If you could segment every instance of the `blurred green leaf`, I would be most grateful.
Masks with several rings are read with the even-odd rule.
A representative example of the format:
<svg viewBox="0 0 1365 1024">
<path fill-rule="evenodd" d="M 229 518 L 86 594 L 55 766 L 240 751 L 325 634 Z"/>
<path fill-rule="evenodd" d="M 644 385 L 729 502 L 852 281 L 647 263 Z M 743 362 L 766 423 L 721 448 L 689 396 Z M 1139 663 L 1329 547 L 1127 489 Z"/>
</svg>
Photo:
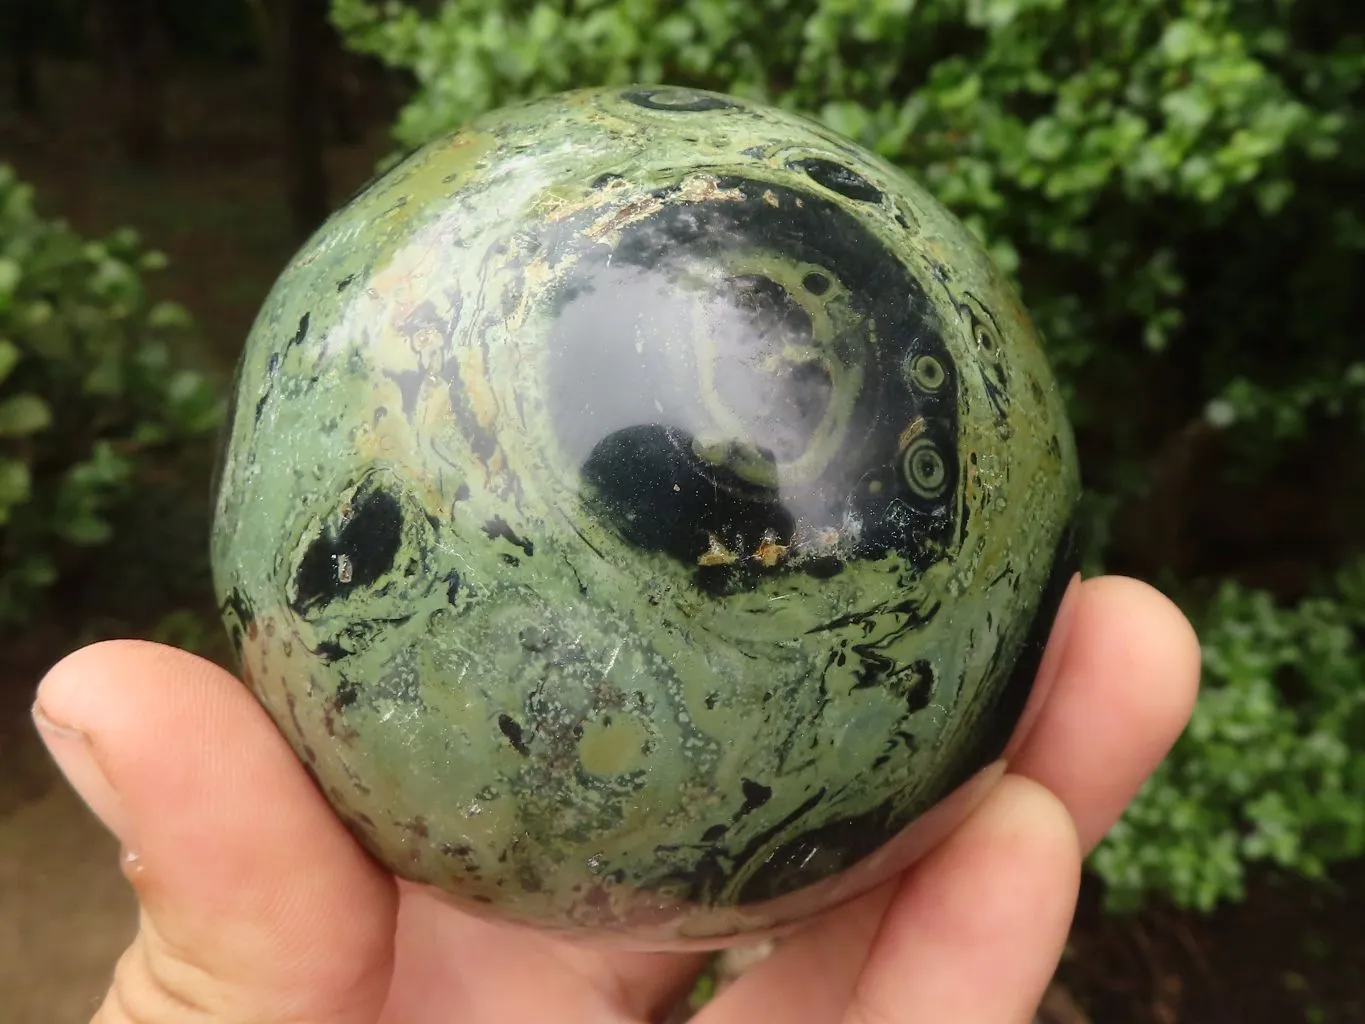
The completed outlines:
<svg viewBox="0 0 1365 1024">
<path fill-rule="evenodd" d="M 21 353 L 17 346 L 7 339 L 0 338 L 0 385 L 11 374 L 22 357 Z"/>
<path fill-rule="evenodd" d="M 178 305 L 152 302 L 142 284 L 141 273 L 164 266 L 164 257 L 144 250 L 137 231 L 121 228 L 100 239 L 83 238 L 62 221 L 41 216 L 34 208 L 31 189 L 0 165 L 0 629 L 22 623 L 61 568 L 76 565 L 74 551 L 110 542 L 115 514 L 130 497 L 134 475 L 147 465 L 156 446 L 170 452 L 205 440 L 221 415 L 221 401 L 210 382 L 175 365 L 167 338 L 192 326 L 188 315 Z"/>
<path fill-rule="evenodd" d="M 46 402 L 35 394 L 18 394 L 0 400 L 0 438 L 28 436 L 48 428 L 52 422 L 51 412 Z"/>
<path fill-rule="evenodd" d="M 6 523 L 9 519 L 11 509 L 27 500 L 31 492 L 31 478 L 27 467 L 22 461 L 6 458 L 0 458 L 0 514 Z"/>
</svg>

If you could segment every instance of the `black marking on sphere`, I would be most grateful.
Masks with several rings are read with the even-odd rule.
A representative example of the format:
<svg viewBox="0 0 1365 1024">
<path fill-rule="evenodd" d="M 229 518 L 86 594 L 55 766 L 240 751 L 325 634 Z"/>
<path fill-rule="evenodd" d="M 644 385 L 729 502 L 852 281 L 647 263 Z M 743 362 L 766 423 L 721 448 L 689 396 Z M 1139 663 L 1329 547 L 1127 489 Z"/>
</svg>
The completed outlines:
<svg viewBox="0 0 1365 1024">
<path fill-rule="evenodd" d="M 585 229 L 605 212 L 600 206 L 545 228 L 544 251 L 551 257 L 578 256 L 549 299 L 551 360 L 548 405 L 566 458 L 579 464 L 606 520 L 632 543 L 695 564 L 711 533 L 743 556 L 769 531 L 784 544 L 796 515 L 780 506 L 778 492 L 756 493 L 709 464 L 705 479 L 685 463 L 690 441 L 672 423 L 687 422 L 694 397 L 677 390 L 672 360 L 694 343 L 683 331 L 676 298 L 691 267 L 722 264 L 727 254 L 757 249 L 777 253 L 797 265 L 826 268 L 840 283 L 862 333 L 833 342 L 851 357 L 871 360 L 842 448 L 814 480 L 801 485 L 802 516 L 809 522 L 838 528 L 852 512 L 862 523 L 856 557 L 877 558 L 895 549 L 922 570 L 955 542 L 959 484 L 956 374 L 931 305 L 915 275 L 865 225 L 821 193 L 729 175 L 715 184 L 735 199 L 678 200 L 679 185 L 654 192 L 664 203 L 660 211 L 624 227 L 616 244 L 595 241 Z M 707 294 L 733 311 L 735 345 L 763 343 L 765 338 L 810 338 L 810 316 L 775 280 L 744 272 Z M 742 371 L 716 381 L 737 404 L 753 401 L 754 388 L 767 387 L 788 409 L 777 437 L 741 439 L 776 451 L 779 466 L 783 442 L 803 444 L 816 421 L 803 419 L 802 408 L 820 409 L 829 380 L 818 371 L 785 374 L 780 380 L 741 372 L 755 361 L 736 349 L 730 361 Z M 900 476 L 901 437 L 911 427 L 934 444 L 944 463 L 944 485 L 930 498 L 915 494 Z M 945 383 L 932 394 L 911 387 L 901 367 L 908 353 L 930 353 L 944 369 Z M 711 566 L 700 581 L 726 589 L 744 585 L 736 570 Z M 663 340 L 642 352 L 637 349 L 636 324 L 644 322 Z M 597 405 L 608 405 L 623 424 L 604 437 Z M 886 473 L 881 486 L 870 494 L 858 486 L 869 472 Z"/>
<path fill-rule="evenodd" d="M 294 573 L 294 598 L 289 604 L 296 613 L 303 614 L 322 608 L 353 590 L 370 585 L 391 568 L 401 545 L 403 513 L 399 498 L 368 483 L 361 487 L 351 501 L 351 513 L 338 530 L 326 528 L 310 544 Z M 340 571 L 342 557 L 349 561 L 349 569 L 345 574 Z"/>
<path fill-rule="evenodd" d="M 284 353 L 287 354 L 289 350 L 302 344 L 307 338 L 309 330 L 311 318 L 311 313 L 305 312 L 301 317 L 297 326 L 295 333 L 285 346 Z"/>
<path fill-rule="evenodd" d="M 904 826 L 892 812 L 892 804 L 887 802 L 859 815 L 827 823 L 800 834 L 784 842 L 766 855 L 758 869 L 747 877 L 736 894 L 735 903 L 742 906 L 767 901 L 798 890 L 841 872 L 877 850 L 896 835 Z"/>
<path fill-rule="evenodd" d="M 787 166 L 794 170 L 800 170 L 821 186 L 855 201 L 870 203 L 881 203 L 884 197 L 881 191 L 863 176 L 842 164 L 825 158 L 810 157 L 789 162 Z"/>
<path fill-rule="evenodd" d="M 535 548 L 534 542 L 518 535 L 502 517 L 498 516 L 485 523 L 482 528 L 485 535 L 491 539 L 501 539 L 521 549 L 527 557 L 533 556 Z"/>
<path fill-rule="evenodd" d="M 722 110 L 737 110 L 742 109 L 739 105 L 719 96 L 676 88 L 626 90 L 620 94 L 622 99 L 637 106 L 652 110 L 667 112 L 700 113 Z"/>
<path fill-rule="evenodd" d="M 656 424 L 647 424 L 615 432 L 596 445 L 583 464 L 582 475 L 594 494 L 599 513 L 630 542 L 646 550 L 664 552 L 685 563 L 695 564 L 715 536 L 737 550 L 753 550 L 767 533 L 786 543 L 790 541 L 795 519 L 780 504 L 774 491 L 748 483 L 723 467 L 705 464 L 691 454 L 692 438 L 682 431 Z"/>
<path fill-rule="evenodd" d="M 234 587 L 220 605 L 219 614 L 230 621 L 229 634 L 235 657 L 240 661 L 244 639 L 256 629 L 255 612 L 249 599 L 240 588 Z"/>
<path fill-rule="evenodd" d="M 818 272 L 813 271 L 805 275 L 802 282 L 804 288 L 811 293 L 818 296 L 824 295 L 828 290 L 830 286 L 829 278 Z"/>
<path fill-rule="evenodd" d="M 525 756 L 529 756 L 529 749 L 524 740 L 522 727 L 511 716 L 504 713 L 499 715 L 498 722 L 499 729 L 517 753 Z"/>
</svg>

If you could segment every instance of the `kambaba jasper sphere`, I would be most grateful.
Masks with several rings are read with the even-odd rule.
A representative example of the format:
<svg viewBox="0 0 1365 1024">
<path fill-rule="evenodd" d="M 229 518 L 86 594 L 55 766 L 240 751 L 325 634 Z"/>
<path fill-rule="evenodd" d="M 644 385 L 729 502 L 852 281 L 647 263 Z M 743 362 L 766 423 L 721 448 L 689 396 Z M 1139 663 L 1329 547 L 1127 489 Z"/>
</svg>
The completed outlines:
<svg viewBox="0 0 1365 1024">
<path fill-rule="evenodd" d="M 810 120 L 731 97 L 673 87 L 578 91 L 504 109 L 414 153 L 332 216 L 281 275 L 245 344 L 218 476 L 212 552 L 216 590 L 247 682 L 360 841 L 397 875 L 437 887 L 463 907 L 544 928 L 641 947 L 711 946 L 792 923 L 860 893 L 904 867 L 952 827 L 997 778 L 1073 563 L 1068 535 L 1079 488 L 1074 444 L 1055 382 L 1020 303 L 969 233 L 920 187 L 886 163 Z"/>
</svg>

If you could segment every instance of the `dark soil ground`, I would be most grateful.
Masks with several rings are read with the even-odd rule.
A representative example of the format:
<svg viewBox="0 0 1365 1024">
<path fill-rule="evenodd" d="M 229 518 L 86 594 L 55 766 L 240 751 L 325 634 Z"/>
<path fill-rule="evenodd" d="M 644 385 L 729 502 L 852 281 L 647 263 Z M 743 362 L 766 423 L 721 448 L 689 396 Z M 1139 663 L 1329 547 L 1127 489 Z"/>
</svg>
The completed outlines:
<svg viewBox="0 0 1365 1024">
<path fill-rule="evenodd" d="M 186 356 L 208 371 L 226 375 L 265 291 L 297 243 L 286 209 L 274 117 L 279 105 L 268 79 L 252 69 L 176 69 L 165 160 L 157 171 L 133 170 L 122 161 L 113 142 L 108 105 L 94 73 L 80 65 L 44 66 L 45 111 L 38 121 L 22 121 L 0 103 L 0 157 L 39 187 L 40 206 L 92 234 L 129 223 L 171 257 L 171 267 L 152 282 L 159 297 L 176 299 L 193 311 L 203 342 Z M 1256 880 L 1245 903 L 1205 916 L 1159 907 L 1130 918 L 1101 913 L 1098 883 L 1088 880 L 1060 981 L 1095 1024 L 1365 1024 L 1365 864 L 1351 864 L 1324 885 L 1266 878 Z M 72 1024 L 86 1019 L 134 925 L 134 908 L 116 866 L 115 849 L 50 767 L 28 721 L 28 705 L 42 669 L 64 651 L 93 635 L 149 633 L 158 596 L 144 600 L 145 617 L 109 612 L 97 575 L 54 615 L 20 639 L 0 646 L 0 922 L 0 1019 L 7 1024 Z M 328 155 L 334 201 L 364 181 L 389 145 L 381 113 L 360 145 L 332 148 Z M 173 638 L 220 651 L 205 597 Z M 181 543 L 198 545 L 204 524 L 190 523 Z"/>
</svg>

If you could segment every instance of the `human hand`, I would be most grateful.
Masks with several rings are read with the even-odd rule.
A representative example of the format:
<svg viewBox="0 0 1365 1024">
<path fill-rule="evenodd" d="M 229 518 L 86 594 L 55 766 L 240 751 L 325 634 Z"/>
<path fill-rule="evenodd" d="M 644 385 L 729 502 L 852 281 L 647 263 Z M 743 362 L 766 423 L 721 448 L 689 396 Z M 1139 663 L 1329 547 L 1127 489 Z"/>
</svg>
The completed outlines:
<svg viewBox="0 0 1365 1024">
<path fill-rule="evenodd" d="M 125 847 L 123 867 L 141 902 L 140 933 L 119 964 L 97 1024 L 465 1024 L 550 1022 L 608 1024 L 658 1020 L 685 994 L 704 961 L 698 955 L 605 953 L 466 915 L 383 872 L 352 840 L 252 695 L 224 671 L 190 654 L 142 642 L 121 641 L 92 646 L 65 659 L 42 681 L 34 711 L 43 738 L 70 781 Z M 1041 709 L 1005 780 L 952 837 L 906 874 L 798 931 L 700 1012 L 695 1024 L 940 1022 L 998 1024 L 1029 1020 L 1061 954 L 1074 908 L 1082 856 L 1099 840 L 1169 748 L 1188 719 L 1197 685 L 1200 653 L 1192 629 L 1174 606 L 1144 584 L 1111 576 L 1073 585 L 1062 606 L 1040 673 Z"/>
</svg>

